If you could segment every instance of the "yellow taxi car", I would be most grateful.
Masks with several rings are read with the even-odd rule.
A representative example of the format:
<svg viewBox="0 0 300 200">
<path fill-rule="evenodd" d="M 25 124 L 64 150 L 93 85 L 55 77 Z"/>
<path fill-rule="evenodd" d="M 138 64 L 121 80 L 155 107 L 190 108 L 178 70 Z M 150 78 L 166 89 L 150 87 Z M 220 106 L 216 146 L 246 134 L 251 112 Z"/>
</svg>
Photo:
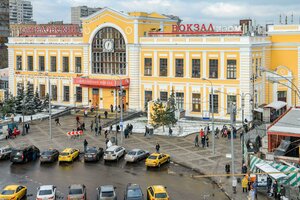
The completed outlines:
<svg viewBox="0 0 300 200">
<path fill-rule="evenodd" d="M 71 148 L 67 148 L 63 150 L 59 155 L 59 162 L 71 162 L 75 160 L 79 155 L 79 151 L 80 150 Z"/>
<path fill-rule="evenodd" d="M 147 200 L 168 200 L 170 199 L 165 187 L 161 185 L 154 185 L 147 188 Z"/>
<path fill-rule="evenodd" d="M 26 199 L 27 192 L 27 188 L 25 186 L 19 185 L 7 185 L 3 190 L 0 195 L 0 199 L 3 200 L 17 200 Z"/>
<path fill-rule="evenodd" d="M 153 153 L 146 159 L 145 164 L 148 167 L 160 167 L 162 163 L 163 164 L 167 162 L 170 162 L 170 155 L 166 154 L 158 153 Z"/>
</svg>

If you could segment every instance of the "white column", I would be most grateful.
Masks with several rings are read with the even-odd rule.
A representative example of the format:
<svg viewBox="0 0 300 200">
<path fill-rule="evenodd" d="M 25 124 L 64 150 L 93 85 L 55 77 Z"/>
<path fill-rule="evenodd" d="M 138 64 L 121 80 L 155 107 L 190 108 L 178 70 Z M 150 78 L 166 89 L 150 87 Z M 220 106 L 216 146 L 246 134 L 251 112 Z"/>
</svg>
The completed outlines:
<svg viewBox="0 0 300 200">
<path fill-rule="evenodd" d="M 157 100 L 158 99 L 158 95 L 157 92 L 158 94 L 157 85 L 157 81 L 155 81 L 154 84 L 154 96 L 153 100 Z"/>
<path fill-rule="evenodd" d="M 201 77 L 206 78 L 207 66 L 207 54 L 205 50 L 202 54 L 202 66 L 201 73 L 202 73 Z"/>
<path fill-rule="evenodd" d="M 190 83 L 186 83 L 186 87 L 185 98 L 185 109 L 188 115 L 190 112 L 191 104 L 192 102 L 190 98 L 191 93 L 189 92 L 190 88 Z"/>
<path fill-rule="evenodd" d="M 25 51 L 23 48 L 22 55 L 22 64 L 21 68 L 22 66 L 22 71 L 26 71 L 27 66 L 26 59 L 27 61 Z"/>
<path fill-rule="evenodd" d="M 225 69 L 225 62 L 224 55 L 224 51 L 221 51 L 220 54 L 221 55 L 220 58 L 220 66 L 221 70 L 220 68 L 221 74 L 220 75 L 220 79 L 224 79 Z"/>
<path fill-rule="evenodd" d="M 69 69 L 70 73 L 74 73 L 75 72 L 74 67 L 73 51 L 74 50 L 70 50 L 70 54 L 69 58 L 70 60 L 70 64 Z"/>
<path fill-rule="evenodd" d="M 61 52 L 62 51 L 58 50 L 57 59 L 57 72 L 62 72 L 61 67 Z"/>
<path fill-rule="evenodd" d="M 190 78 L 191 77 L 190 74 L 190 52 L 186 52 L 186 58 L 185 59 L 186 61 L 185 70 L 186 68 L 185 72 L 185 76 L 186 78 Z"/>
<path fill-rule="evenodd" d="M 101 105 L 99 105 L 101 110 L 102 109 L 104 108 L 103 103 L 103 88 L 100 88 L 99 90 L 100 102 L 99 104 Z"/>
<path fill-rule="evenodd" d="M 173 67 L 173 52 L 170 51 L 169 54 L 169 60 L 168 64 L 169 68 L 168 66 L 169 70 L 168 68 L 169 73 L 169 77 L 174 77 L 173 73 L 174 75 L 173 69 L 174 65 Z"/>
<path fill-rule="evenodd" d="M 89 97 L 88 92 L 89 88 L 87 87 L 82 87 L 82 91 L 83 105 L 89 105 Z"/>
<path fill-rule="evenodd" d="M 288 85 L 287 92 L 287 106 L 288 108 L 292 106 L 293 106 L 292 103 L 292 92 L 291 88 L 293 87 L 291 83 L 289 82 L 287 82 L 287 87 Z"/>
<path fill-rule="evenodd" d="M 8 59 L 9 81 L 8 79 L 9 83 L 9 92 L 14 95 L 15 95 L 15 82 L 16 76 L 15 78 L 14 62 L 15 64 L 14 49 L 12 48 L 8 48 Z"/>
<path fill-rule="evenodd" d="M 82 71 L 84 75 L 88 75 L 89 73 L 89 65 L 88 61 L 89 59 L 88 50 L 88 46 L 84 46 L 86 47 L 83 47 L 83 59 L 82 57 L 83 61 L 83 67 Z M 92 67 L 91 65 L 90 67 Z"/>
<path fill-rule="evenodd" d="M 156 77 L 158 76 L 158 70 L 157 55 L 157 50 L 154 50 L 153 60 L 154 58 L 153 63 L 153 76 Z"/>
<path fill-rule="evenodd" d="M 38 63 L 37 60 L 38 62 L 37 51 L 38 50 L 34 49 L 33 63 L 33 71 L 38 71 L 36 63 Z"/>
<path fill-rule="evenodd" d="M 135 44 L 139 43 L 138 38 L 139 40 L 138 31 L 139 33 L 138 20 L 134 20 L 134 42 Z"/>
<path fill-rule="evenodd" d="M 46 72 L 50 72 L 50 68 L 48 62 L 49 58 L 47 57 L 49 57 L 48 52 L 48 50 L 46 50 L 45 61 L 45 70 Z"/>
<path fill-rule="evenodd" d="M 277 95 L 279 94 L 277 94 L 278 88 L 278 83 L 273 83 L 273 97 L 272 101 L 277 101 L 278 97 Z"/>
<path fill-rule="evenodd" d="M 203 86 L 203 93 L 201 97 L 202 97 L 203 106 L 203 110 L 204 110 L 208 111 L 207 107 L 207 103 L 209 106 L 209 101 L 208 103 L 209 99 L 209 94 L 207 94 L 207 88 L 205 83 Z"/>
<path fill-rule="evenodd" d="M 226 102 L 225 101 L 226 98 L 225 97 L 226 94 L 224 92 L 224 86 L 222 86 L 221 91 L 222 92 L 218 94 L 222 97 L 220 98 L 221 102 L 221 114 L 220 112 L 221 118 L 225 118 L 227 111 L 225 109 Z"/>
</svg>

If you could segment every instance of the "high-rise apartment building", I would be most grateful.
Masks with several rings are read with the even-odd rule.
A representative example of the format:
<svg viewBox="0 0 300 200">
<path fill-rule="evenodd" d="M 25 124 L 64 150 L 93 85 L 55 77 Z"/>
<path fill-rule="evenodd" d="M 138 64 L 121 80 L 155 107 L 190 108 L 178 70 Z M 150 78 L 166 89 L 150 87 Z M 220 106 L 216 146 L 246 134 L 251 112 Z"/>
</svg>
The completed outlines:
<svg viewBox="0 0 300 200">
<path fill-rule="evenodd" d="M 7 46 L 4 44 L 7 43 L 7 39 L 9 35 L 9 0 L 1 0 L 0 3 L 0 68 L 6 68 L 8 65 L 8 60 L 7 55 L 8 57 Z"/>
<path fill-rule="evenodd" d="M 100 10 L 102 8 L 93 8 L 85 6 L 80 6 L 76 7 L 71 7 L 71 23 L 73 24 L 77 24 L 81 26 L 81 22 L 80 18 L 89 16 L 90 15 Z"/>
<path fill-rule="evenodd" d="M 10 16 L 10 23 L 13 24 L 33 23 L 34 23 L 32 18 L 33 16 L 33 9 L 32 5 L 30 1 L 20 0 L 9 0 Z"/>
</svg>

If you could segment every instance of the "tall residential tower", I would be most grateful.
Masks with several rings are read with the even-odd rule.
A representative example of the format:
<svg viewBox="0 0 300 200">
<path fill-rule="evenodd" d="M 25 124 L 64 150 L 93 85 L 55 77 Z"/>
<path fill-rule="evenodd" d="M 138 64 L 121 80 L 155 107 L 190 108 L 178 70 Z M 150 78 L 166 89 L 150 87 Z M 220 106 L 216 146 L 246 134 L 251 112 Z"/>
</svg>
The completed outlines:
<svg viewBox="0 0 300 200">
<path fill-rule="evenodd" d="M 32 5 L 30 1 L 20 0 L 9 0 L 10 16 L 10 23 L 13 24 L 33 23 L 34 23 L 32 18 L 33 16 L 33 9 Z"/>
</svg>

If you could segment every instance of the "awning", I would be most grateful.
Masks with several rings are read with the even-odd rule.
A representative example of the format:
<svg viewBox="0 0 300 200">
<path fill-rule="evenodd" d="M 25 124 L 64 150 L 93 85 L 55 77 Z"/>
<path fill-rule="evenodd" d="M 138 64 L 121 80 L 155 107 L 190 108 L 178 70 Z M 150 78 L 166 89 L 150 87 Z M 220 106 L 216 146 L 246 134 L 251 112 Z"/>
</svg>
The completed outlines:
<svg viewBox="0 0 300 200">
<path fill-rule="evenodd" d="M 261 113 L 263 113 L 263 109 L 261 108 L 254 108 L 254 111 Z"/>
<path fill-rule="evenodd" d="M 286 102 L 280 101 L 275 101 L 263 107 L 266 108 L 273 108 L 277 110 L 278 110 L 286 106 L 288 104 Z"/>
<path fill-rule="evenodd" d="M 120 87 L 121 84 L 123 88 L 130 85 L 130 80 L 129 78 L 121 79 L 99 79 L 87 78 L 79 77 L 73 79 L 74 84 L 80 84 L 81 86 L 92 87 L 110 88 Z"/>
<path fill-rule="evenodd" d="M 286 177 L 287 176 L 283 173 L 282 173 L 278 170 L 265 162 L 260 162 L 262 163 L 257 163 L 255 166 L 256 168 L 261 170 L 262 171 L 266 173 L 268 173 L 269 176 L 276 180 L 278 180 Z"/>
</svg>

